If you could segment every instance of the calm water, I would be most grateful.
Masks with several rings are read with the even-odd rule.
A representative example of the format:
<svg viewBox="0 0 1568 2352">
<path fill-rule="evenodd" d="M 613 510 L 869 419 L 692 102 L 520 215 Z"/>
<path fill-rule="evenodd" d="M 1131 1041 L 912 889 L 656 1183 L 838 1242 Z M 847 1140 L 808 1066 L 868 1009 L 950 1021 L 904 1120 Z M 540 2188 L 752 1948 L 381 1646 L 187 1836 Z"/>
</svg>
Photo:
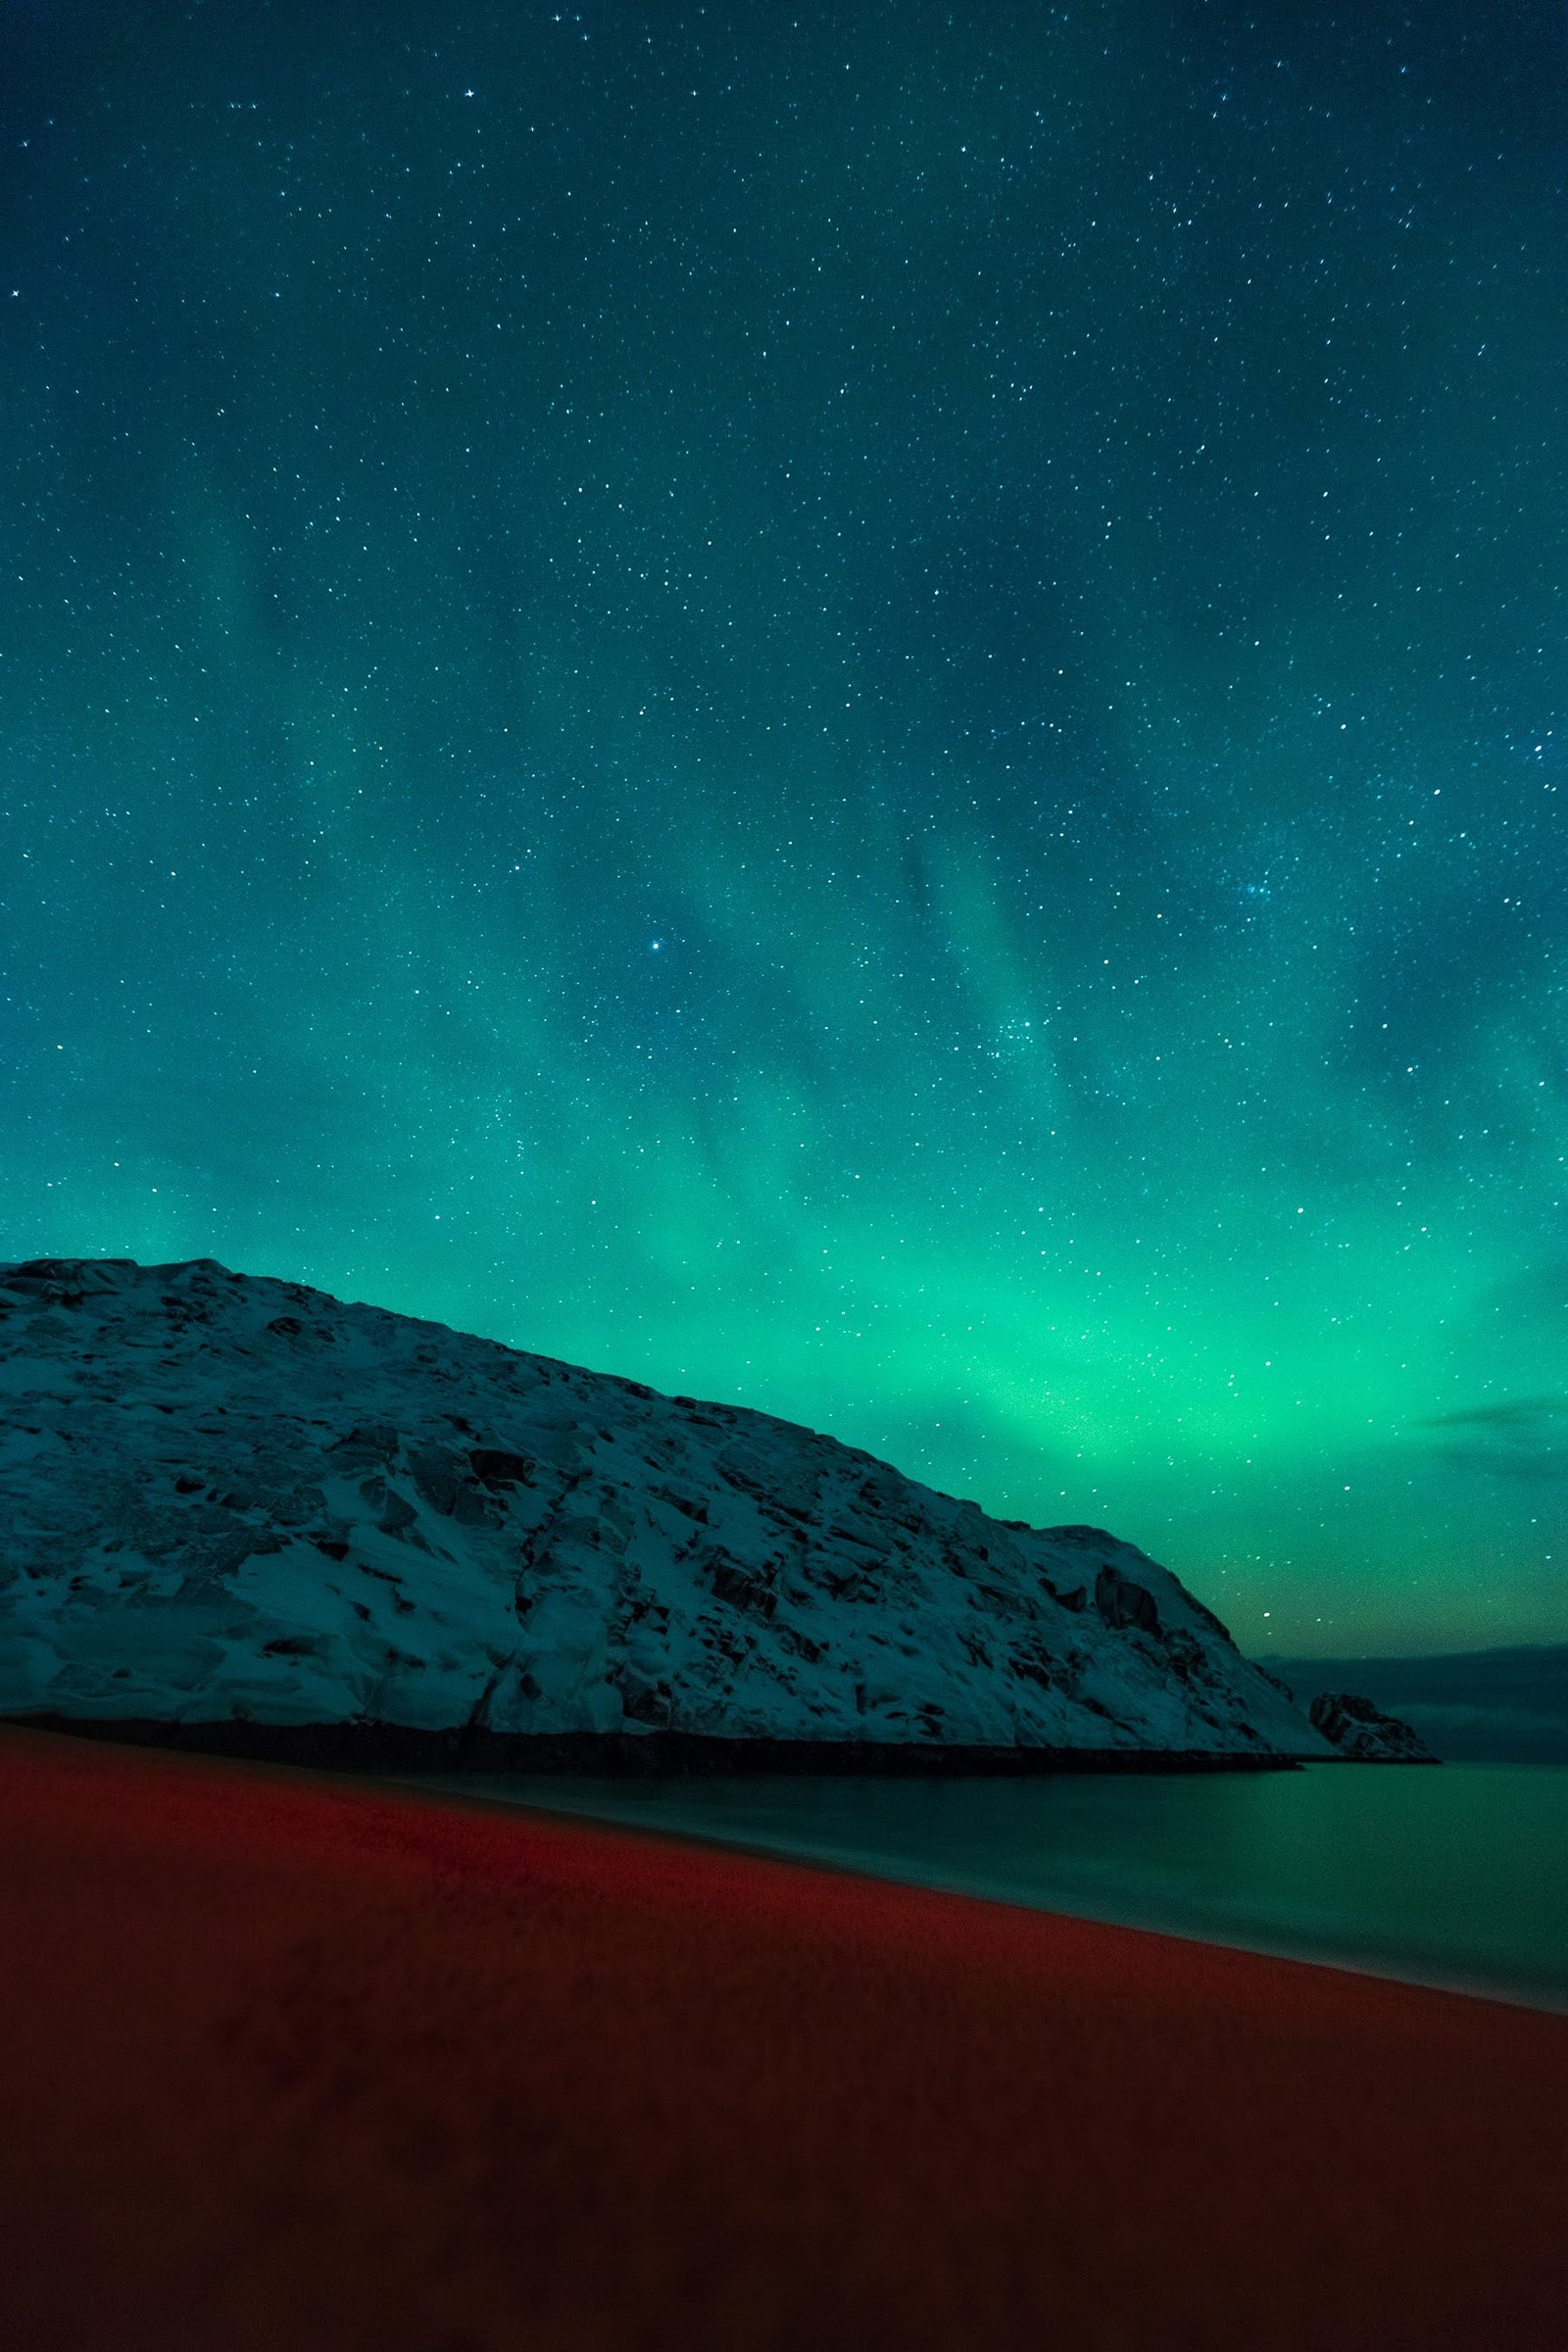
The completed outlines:
<svg viewBox="0 0 1568 2352">
<path fill-rule="evenodd" d="M 443 1784 L 474 1794 L 731 1843 L 927 1886 L 1568 2009 L 1568 1767 L 1450 1764 L 1434 1769 L 1329 1766 L 1255 1776 L 897 1781 L 769 1778 L 652 1783 L 538 1776 L 483 1776 Z"/>
</svg>

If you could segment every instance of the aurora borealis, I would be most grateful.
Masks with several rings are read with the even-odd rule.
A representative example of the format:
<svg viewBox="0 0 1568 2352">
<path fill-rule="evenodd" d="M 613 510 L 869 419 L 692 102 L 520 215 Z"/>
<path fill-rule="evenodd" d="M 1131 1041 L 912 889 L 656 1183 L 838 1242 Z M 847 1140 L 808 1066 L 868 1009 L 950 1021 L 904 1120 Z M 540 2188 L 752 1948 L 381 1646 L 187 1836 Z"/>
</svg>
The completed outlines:
<svg viewBox="0 0 1568 2352">
<path fill-rule="evenodd" d="M 1568 33 L 1546 7 L 935 6 L 286 6 L 7 4 L 0 377 L 5 432 L 0 831 L 0 1254 L 213 1255 L 629 1376 L 803 1419 L 1007 1516 L 1104 1523 L 1179 1570 L 1254 1654 L 1423 1649 L 1568 1637 L 1568 1327 L 1564 597 Z"/>
</svg>

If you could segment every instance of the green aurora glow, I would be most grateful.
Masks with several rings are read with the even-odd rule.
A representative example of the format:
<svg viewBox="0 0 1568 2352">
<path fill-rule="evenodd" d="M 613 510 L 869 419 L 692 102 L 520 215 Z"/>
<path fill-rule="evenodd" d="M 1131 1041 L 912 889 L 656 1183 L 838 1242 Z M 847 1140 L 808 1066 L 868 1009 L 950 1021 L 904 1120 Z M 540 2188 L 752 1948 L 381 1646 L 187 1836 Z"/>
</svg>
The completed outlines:
<svg viewBox="0 0 1568 2352">
<path fill-rule="evenodd" d="M 1179 1569 L 1253 1651 L 1347 1653 L 1568 1638 L 1564 750 L 1565 40 L 1554 10 L 1287 10 L 1273 31 L 1234 5 L 937 8 L 396 6 L 336 14 L 251 0 L 125 13 L 103 6 L 9 8 L 0 383 L 6 437 L 0 1253 L 211 1254 L 602 1368 L 804 1419 L 1006 1515 L 1103 1522 Z"/>
</svg>

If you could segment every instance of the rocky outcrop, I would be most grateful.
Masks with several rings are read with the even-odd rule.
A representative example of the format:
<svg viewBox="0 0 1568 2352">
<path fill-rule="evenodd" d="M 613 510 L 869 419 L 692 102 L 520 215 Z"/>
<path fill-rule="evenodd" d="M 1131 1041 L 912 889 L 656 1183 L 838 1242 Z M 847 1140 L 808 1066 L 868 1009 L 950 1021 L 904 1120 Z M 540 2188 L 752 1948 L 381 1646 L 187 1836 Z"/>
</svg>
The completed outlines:
<svg viewBox="0 0 1568 2352">
<path fill-rule="evenodd" d="M 1370 1698 L 1350 1693 L 1323 1692 L 1311 1699 L 1310 1722 L 1345 1759 L 1357 1762 L 1435 1763 L 1440 1761 L 1410 1725 L 1380 1710 Z"/>
<path fill-rule="evenodd" d="M 238 1276 L 208 1260 L 157 1268 L 107 1260 L 41 1260 L 0 1271 L 0 1714 L 235 1740 L 259 1752 L 423 1752 L 478 1762 L 638 1752 L 666 1759 L 919 1755 L 928 1761 L 1273 1763 L 1335 1751 L 1170 1572 L 1101 1529 L 1004 1524 L 832 1439 L 751 1410 L 676 1396 L 281 1282 Z"/>
</svg>

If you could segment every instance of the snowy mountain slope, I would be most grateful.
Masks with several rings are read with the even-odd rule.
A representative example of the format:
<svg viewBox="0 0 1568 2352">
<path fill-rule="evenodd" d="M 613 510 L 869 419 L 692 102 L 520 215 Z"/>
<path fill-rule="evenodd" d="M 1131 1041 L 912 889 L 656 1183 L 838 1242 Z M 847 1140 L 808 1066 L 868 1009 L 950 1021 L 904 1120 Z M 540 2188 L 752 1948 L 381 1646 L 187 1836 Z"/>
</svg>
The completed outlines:
<svg viewBox="0 0 1568 2352">
<path fill-rule="evenodd" d="M 726 1739 L 902 1743 L 1087 1751 L 1176 1751 L 1234 1757 L 1332 1753 L 1283 1690 L 1241 1657 L 1221 1626 L 1163 1568 L 1098 1530 L 1003 1525 L 835 1441 L 753 1411 L 678 1398 L 278 1281 L 233 1275 L 209 1259 L 158 1268 L 112 1260 L 42 1260 L 0 1270 L 0 1713 L 187 1723 L 372 1724 L 531 1735 L 682 1733 Z"/>
</svg>

